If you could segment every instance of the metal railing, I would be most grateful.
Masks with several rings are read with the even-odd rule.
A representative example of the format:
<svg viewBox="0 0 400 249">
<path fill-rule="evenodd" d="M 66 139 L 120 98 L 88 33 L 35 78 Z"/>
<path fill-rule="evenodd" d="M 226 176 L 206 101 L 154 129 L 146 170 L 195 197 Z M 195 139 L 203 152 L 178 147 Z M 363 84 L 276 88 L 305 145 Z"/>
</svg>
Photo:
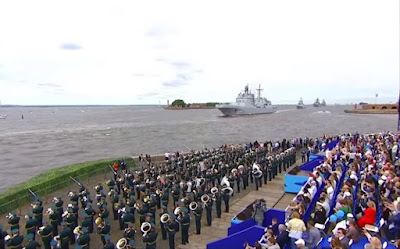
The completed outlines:
<svg viewBox="0 0 400 249">
<path fill-rule="evenodd" d="M 113 174 L 108 166 L 107 168 L 103 168 L 87 173 L 76 176 L 75 179 L 76 179 L 86 186 L 96 184 L 100 182 L 104 182 L 104 180 L 112 178 Z M 33 191 L 40 197 L 45 205 L 48 199 L 52 198 L 48 195 L 68 187 L 71 186 L 71 190 L 78 190 L 78 185 L 72 181 L 69 177 L 66 176 L 64 181 L 58 182 L 57 184 L 53 184 L 41 189 Z M 9 202 L 0 204 L 0 214 L 6 213 L 12 211 L 10 210 L 15 210 L 17 213 L 22 214 L 22 209 L 23 205 L 34 202 L 34 197 L 26 190 L 27 194 L 24 196 L 18 197 L 13 200 Z"/>
</svg>

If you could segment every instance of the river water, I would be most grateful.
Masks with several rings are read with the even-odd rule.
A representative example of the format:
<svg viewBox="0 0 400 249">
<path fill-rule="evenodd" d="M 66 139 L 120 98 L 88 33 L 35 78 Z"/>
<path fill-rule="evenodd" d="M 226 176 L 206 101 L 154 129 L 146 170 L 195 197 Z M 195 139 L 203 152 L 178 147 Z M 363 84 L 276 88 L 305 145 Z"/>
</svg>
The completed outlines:
<svg viewBox="0 0 400 249">
<path fill-rule="evenodd" d="M 387 131 L 395 131 L 397 124 L 397 115 L 357 115 L 343 113 L 351 106 L 330 106 L 317 108 L 309 107 L 303 110 L 298 110 L 293 106 L 280 106 L 277 113 L 257 116 L 221 117 L 218 109 L 196 110 L 165 110 L 157 106 L 126 106 L 122 107 L 23 107 L 1 108 L 0 114 L 8 114 L 8 118 L 0 120 L 0 192 L 46 170 L 75 163 L 98 159 L 145 154 L 160 154 L 166 151 L 187 150 L 187 148 L 200 149 L 204 146 L 211 147 L 229 143 L 242 143 L 256 140 L 260 141 L 299 137 L 315 137 L 327 134 L 333 135 L 358 131 L 364 133 Z"/>
</svg>

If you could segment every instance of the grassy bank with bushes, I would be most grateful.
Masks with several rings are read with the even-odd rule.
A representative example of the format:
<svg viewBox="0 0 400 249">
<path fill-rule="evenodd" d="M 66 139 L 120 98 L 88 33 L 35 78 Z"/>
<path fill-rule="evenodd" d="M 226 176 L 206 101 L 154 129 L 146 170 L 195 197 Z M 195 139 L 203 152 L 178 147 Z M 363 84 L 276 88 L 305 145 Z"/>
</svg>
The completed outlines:
<svg viewBox="0 0 400 249">
<path fill-rule="evenodd" d="M 30 189 L 41 197 L 66 187 L 73 184 L 77 184 L 70 179 L 70 175 L 85 185 L 86 180 L 93 176 L 106 173 L 111 171 L 109 165 L 112 165 L 121 158 L 117 159 L 107 159 L 76 164 L 66 166 L 49 170 L 34 177 L 26 181 L 8 189 L 4 192 L 0 194 L 0 213 L 4 213 L 17 208 L 21 205 L 32 202 L 33 198 L 27 189 Z M 132 158 L 128 157 L 123 159 L 127 162 L 127 168 L 135 168 L 135 163 Z"/>
</svg>

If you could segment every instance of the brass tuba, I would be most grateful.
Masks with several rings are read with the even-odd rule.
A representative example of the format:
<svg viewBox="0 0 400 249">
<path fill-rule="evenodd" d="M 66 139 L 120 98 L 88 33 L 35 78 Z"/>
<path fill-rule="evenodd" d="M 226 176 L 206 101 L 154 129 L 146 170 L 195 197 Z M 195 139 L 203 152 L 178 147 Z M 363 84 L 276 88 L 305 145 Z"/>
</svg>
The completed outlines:
<svg viewBox="0 0 400 249">
<path fill-rule="evenodd" d="M 143 233 L 143 237 L 145 237 L 150 230 L 151 228 L 151 224 L 148 222 L 143 222 L 141 226 L 141 230 Z"/>
<path fill-rule="evenodd" d="M 118 241 L 116 245 L 116 248 L 119 249 L 127 249 L 128 242 L 126 238 L 122 238 L 119 240 Z"/>
<path fill-rule="evenodd" d="M 210 199 L 209 195 L 205 194 L 201 197 L 201 201 L 204 203 L 207 203 Z"/>
<path fill-rule="evenodd" d="M 230 184 L 226 176 L 225 175 L 221 181 L 221 186 L 227 185 L 224 187 L 230 187 Z"/>
<path fill-rule="evenodd" d="M 197 208 L 197 203 L 193 201 L 193 202 L 190 203 L 189 208 L 190 210 L 195 211 Z"/>
<path fill-rule="evenodd" d="M 166 213 L 164 214 L 160 217 L 161 224 L 162 222 L 163 224 L 168 222 L 169 218 L 170 218 L 168 213 Z"/>
<path fill-rule="evenodd" d="M 218 191 L 218 188 L 217 187 L 213 187 L 211 190 L 211 194 L 215 195 Z"/>
<path fill-rule="evenodd" d="M 232 196 L 232 195 L 234 191 L 231 187 L 226 187 L 221 189 L 221 193 L 228 194 L 226 195 Z"/>
</svg>

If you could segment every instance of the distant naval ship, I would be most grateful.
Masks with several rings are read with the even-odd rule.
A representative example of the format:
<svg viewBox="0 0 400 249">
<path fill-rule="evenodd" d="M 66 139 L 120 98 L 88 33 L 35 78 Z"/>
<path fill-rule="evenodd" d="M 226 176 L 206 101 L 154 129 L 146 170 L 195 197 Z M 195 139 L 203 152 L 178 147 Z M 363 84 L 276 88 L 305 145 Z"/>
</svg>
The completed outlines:
<svg viewBox="0 0 400 249">
<path fill-rule="evenodd" d="M 298 108 L 296 109 L 305 109 L 306 107 L 304 103 L 303 102 L 302 98 L 300 98 L 300 99 L 296 107 Z"/>
<path fill-rule="evenodd" d="M 321 104 L 319 100 L 319 98 L 317 98 L 313 105 L 315 107 L 320 107 L 321 105 Z"/>
<path fill-rule="evenodd" d="M 261 97 L 261 92 L 262 90 L 260 84 L 258 89 L 256 89 L 258 93 L 257 98 L 254 97 L 254 94 L 249 91 L 248 85 L 244 88 L 244 92 L 240 92 L 237 97 L 235 103 L 221 104 L 215 106 L 226 116 L 245 115 L 262 114 L 266 114 L 273 113 L 277 111 L 277 107 L 271 105 L 271 101 Z"/>
</svg>

